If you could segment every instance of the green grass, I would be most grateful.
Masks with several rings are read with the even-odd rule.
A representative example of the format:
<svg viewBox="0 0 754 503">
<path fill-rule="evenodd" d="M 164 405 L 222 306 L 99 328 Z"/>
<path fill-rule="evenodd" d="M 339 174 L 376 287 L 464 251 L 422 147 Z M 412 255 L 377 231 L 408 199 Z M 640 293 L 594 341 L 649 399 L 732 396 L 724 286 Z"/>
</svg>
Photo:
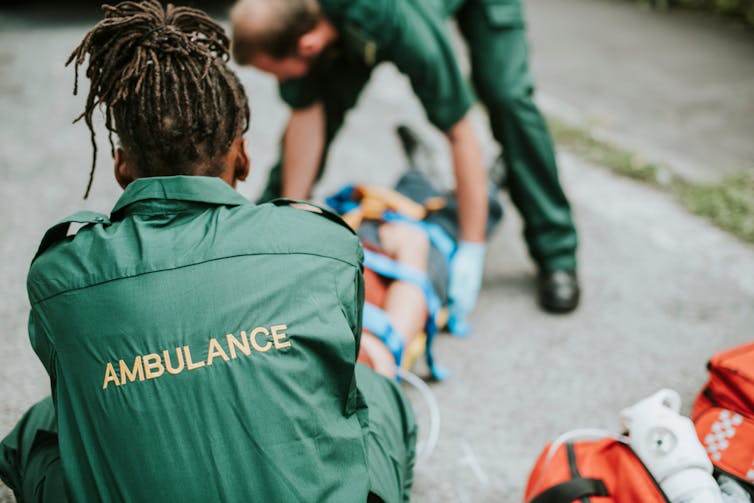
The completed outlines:
<svg viewBox="0 0 754 503">
<path fill-rule="evenodd" d="M 638 180 L 655 184 L 659 184 L 659 173 L 664 172 L 659 165 L 645 161 L 637 155 L 595 138 L 585 129 L 567 124 L 554 118 L 550 117 L 548 123 L 555 141 L 579 157 L 589 162 L 607 167 L 617 173 Z"/>
<path fill-rule="evenodd" d="M 606 167 L 616 173 L 651 185 L 674 195 L 687 210 L 705 218 L 720 228 L 729 232 L 745 242 L 754 243 L 754 173 L 744 173 L 722 179 L 718 182 L 709 184 L 692 183 L 674 175 L 669 167 L 646 160 L 634 153 L 597 139 L 587 129 L 567 124 L 549 116 L 548 123 L 554 139 L 560 146 L 586 161 Z"/>
<path fill-rule="evenodd" d="M 676 192 L 683 205 L 692 212 L 706 218 L 721 228 L 737 236 L 746 242 L 754 243 L 754 173 L 744 173 L 736 176 L 727 178 L 718 183 L 706 185 L 697 185 L 679 182 Z"/>
</svg>

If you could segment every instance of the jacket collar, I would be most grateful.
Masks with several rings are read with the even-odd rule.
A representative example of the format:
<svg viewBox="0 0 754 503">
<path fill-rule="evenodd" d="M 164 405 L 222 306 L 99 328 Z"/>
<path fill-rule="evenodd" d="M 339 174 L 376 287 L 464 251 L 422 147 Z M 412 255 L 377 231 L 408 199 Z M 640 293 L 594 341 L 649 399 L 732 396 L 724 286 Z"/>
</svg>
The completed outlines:
<svg viewBox="0 0 754 503">
<path fill-rule="evenodd" d="M 171 200 L 231 206 L 236 206 L 246 204 L 252 204 L 224 181 L 216 177 L 188 176 L 168 176 L 166 177 L 158 177 L 140 178 L 129 184 L 117 202 L 112 211 L 112 215 L 137 202 L 148 200 Z"/>
</svg>

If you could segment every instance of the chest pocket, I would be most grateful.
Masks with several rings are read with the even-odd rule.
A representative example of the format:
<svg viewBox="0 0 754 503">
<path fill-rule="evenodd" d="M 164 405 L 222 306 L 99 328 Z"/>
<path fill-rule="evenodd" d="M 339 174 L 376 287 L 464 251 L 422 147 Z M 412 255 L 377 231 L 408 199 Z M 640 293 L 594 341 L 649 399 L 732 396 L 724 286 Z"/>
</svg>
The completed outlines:
<svg viewBox="0 0 754 503">
<path fill-rule="evenodd" d="M 360 28 L 354 24 L 349 23 L 345 25 L 343 34 L 349 55 L 356 57 L 359 61 L 363 63 L 368 67 L 373 67 L 377 62 L 378 45 L 376 41 Z"/>
<path fill-rule="evenodd" d="M 520 0 L 482 0 L 483 7 L 486 20 L 492 28 L 524 28 L 524 23 L 523 8 Z"/>
</svg>

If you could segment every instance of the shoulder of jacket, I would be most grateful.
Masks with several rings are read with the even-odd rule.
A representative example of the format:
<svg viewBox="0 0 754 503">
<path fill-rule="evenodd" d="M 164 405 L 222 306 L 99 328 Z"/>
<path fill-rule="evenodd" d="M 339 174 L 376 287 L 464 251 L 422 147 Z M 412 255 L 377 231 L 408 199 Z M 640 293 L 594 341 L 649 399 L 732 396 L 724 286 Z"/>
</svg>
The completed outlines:
<svg viewBox="0 0 754 503">
<path fill-rule="evenodd" d="M 110 221 L 109 217 L 100 213 L 89 211 L 80 211 L 69 216 L 63 219 L 48 229 L 43 237 L 35 255 L 33 261 L 55 244 L 65 239 L 68 235 L 71 224 L 82 224 L 83 226 L 92 225 L 109 225 Z"/>
<path fill-rule="evenodd" d="M 312 202 L 285 198 L 278 198 L 269 202 L 278 207 L 290 207 L 322 217 L 343 227 L 348 230 L 350 234 L 356 235 L 355 231 L 336 213 L 322 206 Z"/>
</svg>

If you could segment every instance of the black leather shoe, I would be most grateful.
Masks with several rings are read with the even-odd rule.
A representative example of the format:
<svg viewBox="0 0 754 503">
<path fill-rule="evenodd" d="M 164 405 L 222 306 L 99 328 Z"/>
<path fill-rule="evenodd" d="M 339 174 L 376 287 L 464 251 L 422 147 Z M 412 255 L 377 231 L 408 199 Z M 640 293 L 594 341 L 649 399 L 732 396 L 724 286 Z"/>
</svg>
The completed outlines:
<svg viewBox="0 0 754 503">
<path fill-rule="evenodd" d="M 578 279 L 575 271 L 565 270 L 556 270 L 552 271 L 540 273 L 538 281 L 539 295 L 539 302 L 542 308 L 547 311 L 553 313 L 567 313 L 572 311 L 578 306 L 580 295 L 580 289 Z"/>
</svg>

